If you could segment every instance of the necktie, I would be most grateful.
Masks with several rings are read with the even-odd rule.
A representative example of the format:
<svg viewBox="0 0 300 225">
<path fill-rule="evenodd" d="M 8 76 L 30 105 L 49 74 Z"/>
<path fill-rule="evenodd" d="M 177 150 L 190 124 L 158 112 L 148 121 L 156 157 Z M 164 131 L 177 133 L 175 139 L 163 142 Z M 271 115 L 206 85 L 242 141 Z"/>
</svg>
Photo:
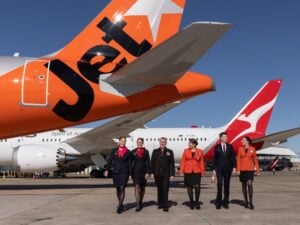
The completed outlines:
<svg viewBox="0 0 300 225">
<path fill-rule="evenodd" d="M 222 145 L 223 152 L 226 153 L 226 145 Z"/>
</svg>

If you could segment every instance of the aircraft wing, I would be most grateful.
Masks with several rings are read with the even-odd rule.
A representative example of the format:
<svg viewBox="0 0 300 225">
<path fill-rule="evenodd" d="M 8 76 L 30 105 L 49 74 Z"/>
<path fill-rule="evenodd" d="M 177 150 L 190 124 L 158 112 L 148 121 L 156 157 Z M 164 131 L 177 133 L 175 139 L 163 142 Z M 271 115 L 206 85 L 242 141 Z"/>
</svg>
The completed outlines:
<svg viewBox="0 0 300 225">
<path fill-rule="evenodd" d="M 190 25 L 186 28 L 161 44 L 145 53 L 131 63 L 125 66 L 104 80 L 115 87 L 117 86 L 121 88 L 126 85 L 131 86 L 152 86 L 158 84 L 170 84 L 174 83 L 197 62 L 199 58 L 203 56 L 213 45 L 216 41 L 222 37 L 225 32 L 229 29 L 230 24 L 222 23 L 198 22 Z"/>
<path fill-rule="evenodd" d="M 287 139 L 296 135 L 299 135 L 300 133 L 300 127 L 292 129 L 291 129 L 275 133 L 259 138 L 253 140 L 253 143 L 264 143 L 264 147 L 267 147 L 277 145 L 282 143 L 287 142 Z"/>
<path fill-rule="evenodd" d="M 148 122 L 149 122 L 160 115 L 166 112 L 184 102 L 183 101 L 179 102 L 180 101 L 164 105 L 151 109 L 147 111 L 140 112 L 127 114 L 119 117 L 107 123 L 66 141 L 62 144 L 67 144 L 82 154 L 88 154 L 88 155 L 97 153 L 106 154 L 110 152 L 112 148 L 116 147 L 116 143 L 112 140 L 121 136 L 126 136 L 133 131 L 144 126 Z"/>
</svg>

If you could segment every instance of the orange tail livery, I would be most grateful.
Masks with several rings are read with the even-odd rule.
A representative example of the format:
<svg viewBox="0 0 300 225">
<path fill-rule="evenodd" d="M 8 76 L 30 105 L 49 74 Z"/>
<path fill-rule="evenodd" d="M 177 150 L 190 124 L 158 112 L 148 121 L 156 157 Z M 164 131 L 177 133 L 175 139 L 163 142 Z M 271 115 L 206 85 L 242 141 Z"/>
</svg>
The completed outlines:
<svg viewBox="0 0 300 225">
<path fill-rule="evenodd" d="M 141 111 L 164 104 L 208 92 L 214 89 L 213 79 L 208 76 L 188 71 L 229 28 L 230 24 L 211 22 L 197 22 L 190 25 L 178 32 L 186 0 L 112 0 L 108 6 L 78 35 L 62 49 L 53 54 L 38 58 L 14 57 L 0 57 L 0 129 L 0 138 L 4 138 L 66 127 L 120 115 L 125 113 Z"/>
</svg>

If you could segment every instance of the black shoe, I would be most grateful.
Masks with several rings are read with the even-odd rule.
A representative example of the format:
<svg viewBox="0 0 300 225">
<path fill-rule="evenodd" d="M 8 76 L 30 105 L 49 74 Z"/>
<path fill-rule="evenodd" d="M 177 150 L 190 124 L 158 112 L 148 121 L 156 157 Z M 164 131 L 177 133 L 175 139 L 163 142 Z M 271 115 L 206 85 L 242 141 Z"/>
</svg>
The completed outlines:
<svg viewBox="0 0 300 225">
<path fill-rule="evenodd" d="M 120 205 L 117 209 L 117 214 L 121 214 L 123 211 L 122 207 Z"/>
<path fill-rule="evenodd" d="M 200 208 L 200 203 L 198 202 L 196 202 L 195 207 L 197 210 L 200 210 L 201 206 Z"/>
<path fill-rule="evenodd" d="M 169 210 L 169 208 L 168 207 L 164 207 L 163 210 L 164 212 L 168 212 Z"/>
<path fill-rule="evenodd" d="M 244 204 L 244 208 L 248 209 L 249 207 L 248 202 L 245 202 Z"/>
<path fill-rule="evenodd" d="M 193 210 L 194 210 L 195 207 L 194 202 L 190 202 L 190 209 Z"/>
<path fill-rule="evenodd" d="M 218 205 L 216 207 L 217 210 L 221 209 L 221 207 L 222 206 Z"/>
<path fill-rule="evenodd" d="M 251 209 L 249 210 L 254 210 L 254 206 L 251 202 L 249 208 Z"/>
<path fill-rule="evenodd" d="M 142 210 L 142 208 L 141 204 L 138 204 L 135 211 L 138 212 Z"/>
<path fill-rule="evenodd" d="M 222 206 L 226 209 L 230 209 L 229 208 L 228 204 L 224 204 L 224 206 Z"/>
</svg>

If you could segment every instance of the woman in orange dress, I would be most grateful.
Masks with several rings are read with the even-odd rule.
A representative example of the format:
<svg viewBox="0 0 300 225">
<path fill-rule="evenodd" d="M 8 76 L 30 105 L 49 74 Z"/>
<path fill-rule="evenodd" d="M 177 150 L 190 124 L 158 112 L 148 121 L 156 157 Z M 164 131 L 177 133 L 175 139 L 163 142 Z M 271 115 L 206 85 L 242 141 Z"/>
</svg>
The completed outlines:
<svg viewBox="0 0 300 225">
<path fill-rule="evenodd" d="M 185 149 L 183 154 L 182 157 L 180 167 L 180 174 L 184 175 L 184 182 L 187 188 L 187 190 L 190 202 L 190 208 L 193 210 L 196 206 L 196 209 L 200 210 L 200 204 L 199 200 L 200 196 L 200 192 L 201 176 L 205 176 L 204 156 L 202 150 L 198 148 L 196 148 L 198 144 L 197 140 L 195 139 L 190 139 L 189 142 L 189 148 Z M 193 189 L 195 189 L 195 205 L 193 199 L 194 196 Z"/>
<path fill-rule="evenodd" d="M 240 173 L 240 180 L 242 184 L 242 190 L 244 197 L 245 203 L 244 207 L 246 208 L 250 208 L 252 210 L 254 209 L 253 200 L 252 202 L 253 196 L 253 184 L 254 174 L 255 168 L 258 176 L 260 174 L 260 170 L 256 154 L 256 150 L 251 144 L 252 140 L 247 136 L 242 138 L 241 143 L 242 141 L 242 147 L 239 148 L 237 156 L 237 172 Z M 249 196 L 249 203 L 248 200 L 248 194 Z"/>
</svg>

